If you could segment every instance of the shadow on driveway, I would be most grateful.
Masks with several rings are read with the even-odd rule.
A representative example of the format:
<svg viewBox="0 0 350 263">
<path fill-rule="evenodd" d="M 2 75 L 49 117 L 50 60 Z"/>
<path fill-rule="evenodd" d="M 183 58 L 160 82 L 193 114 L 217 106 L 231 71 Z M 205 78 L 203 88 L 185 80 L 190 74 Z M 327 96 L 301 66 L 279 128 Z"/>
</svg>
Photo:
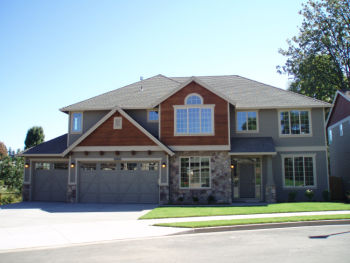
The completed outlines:
<svg viewBox="0 0 350 263">
<path fill-rule="evenodd" d="M 22 209 L 39 209 L 51 213 L 77 213 L 88 212 L 86 213 L 93 212 L 140 212 L 144 210 L 150 210 L 155 208 L 159 205 L 153 204 L 100 204 L 88 203 L 84 204 L 78 203 L 79 204 L 74 204 L 59 202 L 20 202 L 22 203 L 9 204 L 0 206 L 0 209 L 4 210 L 13 209 L 19 210 Z"/>
</svg>

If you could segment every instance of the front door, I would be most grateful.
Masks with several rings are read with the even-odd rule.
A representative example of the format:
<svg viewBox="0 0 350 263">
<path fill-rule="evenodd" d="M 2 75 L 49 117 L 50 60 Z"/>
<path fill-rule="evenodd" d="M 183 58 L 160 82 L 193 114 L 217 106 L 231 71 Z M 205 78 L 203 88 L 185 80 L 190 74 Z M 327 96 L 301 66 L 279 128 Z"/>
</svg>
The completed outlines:
<svg viewBox="0 0 350 263">
<path fill-rule="evenodd" d="M 254 167 L 254 163 L 240 163 L 239 166 L 239 173 L 240 185 L 239 183 L 240 191 L 240 198 L 255 198 L 255 178 Z"/>
</svg>

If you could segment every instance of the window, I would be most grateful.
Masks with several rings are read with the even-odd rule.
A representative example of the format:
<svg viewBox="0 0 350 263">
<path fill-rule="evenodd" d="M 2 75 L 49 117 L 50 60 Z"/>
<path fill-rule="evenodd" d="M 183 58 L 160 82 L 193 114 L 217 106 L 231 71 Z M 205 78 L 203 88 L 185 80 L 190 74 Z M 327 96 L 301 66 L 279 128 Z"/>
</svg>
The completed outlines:
<svg viewBox="0 0 350 263">
<path fill-rule="evenodd" d="M 54 169 L 57 170 L 68 170 L 68 163 L 54 163 Z"/>
<path fill-rule="evenodd" d="M 148 121 L 151 122 L 158 122 L 159 118 L 159 115 L 158 110 L 149 110 L 148 113 Z"/>
<path fill-rule="evenodd" d="M 249 112 L 237 112 L 237 131 L 241 132 L 246 131 L 257 131 L 257 112 L 253 111 Z"/>
<path fill-rule="evenodd" d="M 343 125 L 341 124 L 340 123 L 339 128 L 340 136 L 343 136 Z"/>
<path fill-rule="evenodd" d="M 84 171 L 92 171 L 96 170 L 96 163 L 82 163 L 80 166 L 80 168 Z"/>
<path fill-rule="evenodd" d="M 36 163 L 35 164 L 35 170 L 50 170 L 50 163 L 40 162 Z"/>
<path fill-rule="evenodd" d="M 137 163 L 134 163 L 129 162 L 125 163 L 121 163 L 121 170 L 137 170 Z"/>
<path fill-rule="evenodd" d="M 116 170 L 116 163 L 110 162 L 112 163 L 101 163 L 100 168 L 102 170 L 107 171 L 111 171 Z"/>
<path fill-rule="evenodd" d="M 203 105 L 203 99 L 198 95 L 188 95 L 185 100 L 186 105 L 180 106 L 174 106 L 175 120 L 175 135 L 198 135 L 202 134 L 207 135 L 213 135 L 214 131 L 214 105 Z"/>
<path fill-rule="evenodd" d="M 141 163 L 141 170 L 146 171 L 157 171 L 159 166 L 159 162 L 143 162 L 145 163 Z"/>
<path fill-rule="evenodd" d="M 210 188 L 210 157 L 180 157 L 180 187 L 183 188 Z"/>
<path fill-rule="evenodd" d="M 73 113 L 72 116 L 71 127 L 71 131 L 74 133 L 81 133 L 82 131 L 82 113 Z"/>
<path fill-rule="evenodd" d="M 332 144 L 333 137 L 332 134 L 332 130 L 330 129 L 328 129 L 328 141 L 329 145 Z"/>
<path fill-rule="evenodd" d="M 295 135 L 306 134 L 310 134 L 310 122 L 309 111 L 305 110 L 299 111 L 301 110 L 292 110 L 290 111 L 284 111 L 280 112 L 280 134 L 283 135 Z"/>
<path fill-rule="evenodd" d="M 289 156 L 283 158 L 284 176 L 284 187 L 306 187 L 315 186 L 314 171 L 314 156 Z"/>
<path fill-rule="evenodd" d="M 191 105 L 198 104 L 202 104 L 202 100 L 200 96 L 198 95 L 189 95 L 186 99 L 186 100 L 185 104 L 189 104 Z"/>
<path fill-rule="evenodd" d="M 113 125 L 113 129 L 122 129 L 122 117 L 114 117 Z"/>
</svg>

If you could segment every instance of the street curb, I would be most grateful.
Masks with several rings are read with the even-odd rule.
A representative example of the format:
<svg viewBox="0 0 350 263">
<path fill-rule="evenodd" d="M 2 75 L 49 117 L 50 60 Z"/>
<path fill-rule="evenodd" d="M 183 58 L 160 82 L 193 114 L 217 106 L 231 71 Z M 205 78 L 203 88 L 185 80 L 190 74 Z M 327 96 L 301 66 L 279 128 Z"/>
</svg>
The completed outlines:
<svg viewBox="0 0 350 263">
<path fill-rule="evenodd" d="M 216 227 L 196 228 L 186 231 L 178 233 L 172 234 L 170 235 L 180 235 L 187 234 L 204 233 L 219 232 L 230 231 L 251 230 L 268 229 L 281 228 L 296 227 L 311 226 L 334 225 L 339 225 L 350 224 L 350 219 L 340 219 L 338 220 L 329 220 L 307 221 L 294 222 L 276 223 L 253 224 L 246 225 L 224 226 Z"/>
</svg>

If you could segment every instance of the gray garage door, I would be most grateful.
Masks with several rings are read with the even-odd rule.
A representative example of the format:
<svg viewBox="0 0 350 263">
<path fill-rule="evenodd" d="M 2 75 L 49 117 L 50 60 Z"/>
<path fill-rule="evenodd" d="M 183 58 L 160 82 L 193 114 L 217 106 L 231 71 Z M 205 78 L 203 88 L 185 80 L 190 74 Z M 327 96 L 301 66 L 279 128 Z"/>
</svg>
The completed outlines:
<svg viewBox="0 0 350 263">
<path fill-rule="evenodd" d="M 112 162 L 108 163 L 80 163 L 79 188 L 79 202 L 86 203 L 159 203 L 159 193 L 158 180 L 160 167 L 158 162 Z"/>
<path fill-rule="evenodd" d="M 68 163 L 49 163 L 42 162 L 34 164 L 33 185 L 33 201 L 66 201 L 66 197 L 68 174 Z"/>
</svg>

